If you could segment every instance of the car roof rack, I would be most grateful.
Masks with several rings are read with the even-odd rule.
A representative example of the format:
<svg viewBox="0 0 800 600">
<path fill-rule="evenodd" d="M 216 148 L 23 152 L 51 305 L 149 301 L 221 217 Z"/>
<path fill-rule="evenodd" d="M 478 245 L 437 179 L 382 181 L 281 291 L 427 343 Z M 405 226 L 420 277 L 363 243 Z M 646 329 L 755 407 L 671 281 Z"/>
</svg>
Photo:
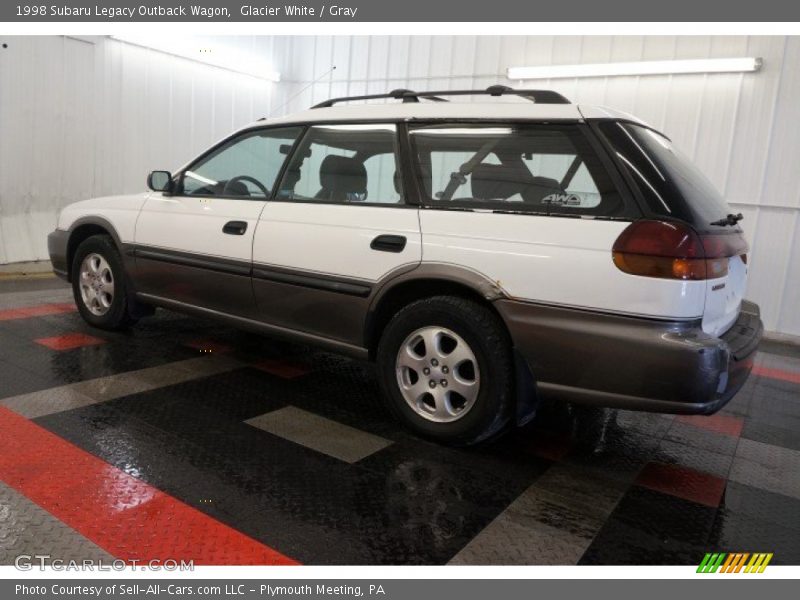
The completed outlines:
<svg viewBox="0 0 800 600">
<path fill-rule="evenodd" d="M 516 89 L 502 85 L 494 85 L 482 90 L 452 90 L 417 92 L 407 89 L 396 89 L 388 93 L 334 98 L 315 105 L 311 109 L 327 108 L 343 102 L 379 99 L 393 99 L 400 100 L 404 103 L 416 103 L 423 99 L 439 102 L 447 102 L 446 96 L 488 95 L 493 97 L 506 96 L 518 96 L 539 104 L 570 104 L 569 100 L 561 94 L 551 90 L 540 90 Z"/>
</svg>

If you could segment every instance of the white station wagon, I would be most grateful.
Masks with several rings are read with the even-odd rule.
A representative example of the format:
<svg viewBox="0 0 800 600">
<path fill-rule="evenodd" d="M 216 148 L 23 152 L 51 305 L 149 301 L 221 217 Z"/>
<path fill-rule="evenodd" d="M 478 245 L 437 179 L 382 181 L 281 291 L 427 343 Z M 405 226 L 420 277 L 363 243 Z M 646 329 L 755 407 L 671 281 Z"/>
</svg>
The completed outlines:
<svg viewBox="0 0 800 600">
<path fill-rule="evenodd" d="M 230 325 L 376 361 L 384 397 L 397 417 L 419 434 L 452 444 L 472 444 L 529 420 L 542 397 L 643 411 L 710 414 L 721 408 L 744 384 L 763 330 L 757 306 L 744 300 L 748 248 L 738 221 L 718 192 L 665 136 L 630 115 L 597 107 L 573 105 L 556 92 L 493 86 L 489 89 L 417 93 L 408 90 L 331 100 L 293 116 L 258 121 L 225 139 L 176 172 L 152 171 L 147 180 L 152 192 L 77 202 L 65 208 L 48 243 L 55 271 L 70 282 L 82 317 L 93 326 L 115 329 L 128 326 L 157 306 L 224 321 Z M 446 97 L 486 95 L 488 102 L 448 102 Z"/>
</svg>

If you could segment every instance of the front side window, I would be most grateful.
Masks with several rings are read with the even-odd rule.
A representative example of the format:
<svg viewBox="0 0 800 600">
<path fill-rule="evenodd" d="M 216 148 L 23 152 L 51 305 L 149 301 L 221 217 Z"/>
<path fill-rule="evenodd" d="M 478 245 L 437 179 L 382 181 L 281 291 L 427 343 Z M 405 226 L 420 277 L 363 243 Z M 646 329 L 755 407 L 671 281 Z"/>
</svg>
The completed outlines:
<svg viewBox="0 0 800 600">
<path fill-rule="evenodd" d="M 294 155 L 284 175 L 277 197 L 286 200 L 338 203 L 399 204 L 403 198 L 397 158 L 397 139 L 395 126 L 391 124 L 359 125 L 322 125 L 310 127 Z"/>
<path fill-rule="evenodd" d="M 574 125 L 514 124 L 502 125 L 455 124 L 414 127 L 410 133 L 423 189 L 432 205 L 482 208 L 552 214 L 622 217 L 630 216 L 632 210 L 619 193 L 585 135 Z"/>
<path fill-rule="evenodd" d="M 295 141 L 302 131 L 300 127 L 259 130 L 247 133 L 230 141 L 198 161 L 185 171 L 181 177 L 180 190 L 184 195 L 217 196 L 264 200 L 269 197 L 279 172 Z"/>
</svg>

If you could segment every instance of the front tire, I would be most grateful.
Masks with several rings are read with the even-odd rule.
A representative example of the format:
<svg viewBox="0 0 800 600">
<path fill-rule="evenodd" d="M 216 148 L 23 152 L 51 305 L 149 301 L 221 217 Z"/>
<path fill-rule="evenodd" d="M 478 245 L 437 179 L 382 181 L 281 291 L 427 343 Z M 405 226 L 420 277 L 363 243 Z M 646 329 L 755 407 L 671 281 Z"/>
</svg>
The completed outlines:
<svg viewBox="0 0 800 600">
<path fill-rule="evenodd" d="M 136 322 L 131 310 L 127 280 L 121 258 L 112 239 L 106 235 L 96 235 L 88 238 L 79 245 L 73 258 L 71 276 L 74 298 L 82 318 L 89 324 L 102 329 L 115 330 L 124 329 Z"/>
<path fill-rule="evenodd" d="M 511 344 L 503 323 L 488 307 L 469 299 L 452 296 L 436 296 L 411 303 L 398 312 L 386 327 L 380 340 L 377 352 L 379 383 L 391 410 L 399 420 L 421 436 L 451 445 L 471 445 L 501 433 L 509 423 L 513 396 L 514 371 Z"/>
</svg>

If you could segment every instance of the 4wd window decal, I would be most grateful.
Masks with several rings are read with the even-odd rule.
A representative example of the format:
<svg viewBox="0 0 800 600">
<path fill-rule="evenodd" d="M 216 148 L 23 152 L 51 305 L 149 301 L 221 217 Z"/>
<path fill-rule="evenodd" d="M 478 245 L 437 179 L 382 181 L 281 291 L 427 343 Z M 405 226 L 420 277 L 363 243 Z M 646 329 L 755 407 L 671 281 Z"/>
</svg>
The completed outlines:
<svg viewBox="0 0 800 600">
<path fill-rule="evenodd" d="M 554 192 L 542 198 L 541 204 L 553 206 L 568 207 L 574 207 L 591 208 L 599 205 L 601 198 L 599 194 L 591 192 Z"/>
</svg>

